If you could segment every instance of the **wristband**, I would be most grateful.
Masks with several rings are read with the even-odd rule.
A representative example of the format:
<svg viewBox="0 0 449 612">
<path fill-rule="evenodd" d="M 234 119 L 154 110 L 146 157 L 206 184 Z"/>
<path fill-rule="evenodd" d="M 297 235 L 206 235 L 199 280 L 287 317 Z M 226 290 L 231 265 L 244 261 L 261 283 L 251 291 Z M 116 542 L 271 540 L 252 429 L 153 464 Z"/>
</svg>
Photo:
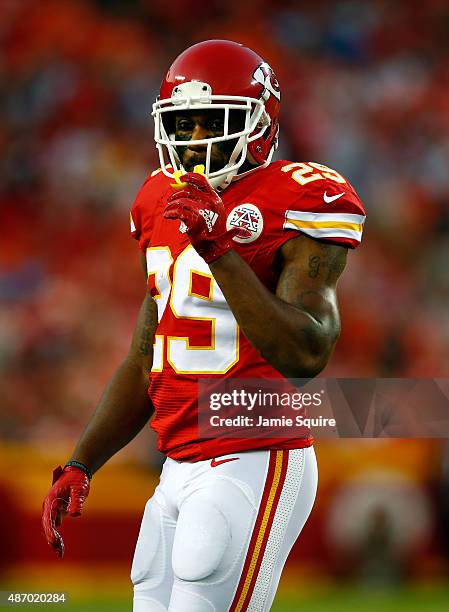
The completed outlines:
<svg viewBox="0 0 449 612">
<path fill-rule="evenodd" d="M 88 478 L 91 482 L 93 475 L 91 471 L 87 466 L 82 463 L 75 460 L 70 460 L 65 464 L 64 468 L 70 466 L 79 468 Z"/>
</svg>

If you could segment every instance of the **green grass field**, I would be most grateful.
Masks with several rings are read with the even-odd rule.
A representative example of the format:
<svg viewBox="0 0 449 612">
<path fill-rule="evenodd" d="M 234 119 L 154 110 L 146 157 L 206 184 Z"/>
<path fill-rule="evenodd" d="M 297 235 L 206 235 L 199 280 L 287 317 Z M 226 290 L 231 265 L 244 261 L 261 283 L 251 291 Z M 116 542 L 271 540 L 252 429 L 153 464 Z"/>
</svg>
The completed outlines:
<svg viewBox="0 0 449 612">
<path fill-rule="evenodd" d="M 314 587 L 313 592 L 297 597 L 278 597 L 272 608 L 272 612 L 298 612 L 306 610 L 310 612 L 346 612 L 350 611 L 359 612 L 443 612 L 449 609 L 449 586 L 427 587 L 420 586 L 382 592 L 347 587 L 343 588 L 327 587 L 321 592 Z M 73 601 L 62 606 L 50 606 L 62 612 L 130 612 L 132 607 L 130 600 L 86 600 Z M 36 606 L 42 610 L 45 606 Z M 44 608 L 49 610 L 49 605 Z"/>
</svg>

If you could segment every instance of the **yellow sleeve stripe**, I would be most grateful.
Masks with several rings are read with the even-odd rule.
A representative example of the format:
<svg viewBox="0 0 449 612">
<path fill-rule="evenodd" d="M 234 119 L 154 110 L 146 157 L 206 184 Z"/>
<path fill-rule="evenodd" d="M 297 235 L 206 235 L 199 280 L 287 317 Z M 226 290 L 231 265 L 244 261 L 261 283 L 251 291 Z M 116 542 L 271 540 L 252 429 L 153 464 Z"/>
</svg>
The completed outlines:
<svg viewBox="0 0 449 612">
<path fill-rule="evenodd" d="M 363 228 L 363 224 L 352 223 L 348 222 L 322 221 L 304 221 L 295 219 L 291 219 L 287 218 L 285 225 L 290 224 L 300 228 L 313 228 L 311 229 L 329 228 L 344 229 L 353 230 L 358 232 L 362 232 Z"/>
<path fill-rule="evenodd" d="M 324 239 L 326 238 L 331 239 L 344 238 L 356 241 L 357 242 L 361 242 L 362 232 L 349 229 L 335 228 L 321 228 L 319 229 L 298 227 L 291 223 L 284 224 L 284 229 L 292 229 L 303 232 L 305 234 L 318 239 Z"/>
<path fill-rule="evenodd" d="M 338 238 L 345 238 L 360 242 L 361 240 L 365 216 L 352 213 L 337 213 L 331 212 L 325 213 L 321 213 L 307 211 L 287 210 L 285 216 L 284 229 L 295 229 L 315 238 L 327 238 L 331 239 Z"/>
</svg>

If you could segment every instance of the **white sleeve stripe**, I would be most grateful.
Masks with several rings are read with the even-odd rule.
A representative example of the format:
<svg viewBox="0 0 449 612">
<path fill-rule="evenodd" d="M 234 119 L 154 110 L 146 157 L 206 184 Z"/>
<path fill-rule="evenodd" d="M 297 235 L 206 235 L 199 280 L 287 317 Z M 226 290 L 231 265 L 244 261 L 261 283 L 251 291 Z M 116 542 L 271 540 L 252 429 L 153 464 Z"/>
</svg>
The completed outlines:
<svg viewBox="0 0 449 612">
<path fill-rule="evenodd" d="M 362 233 L 361 231 L 339 228 L 326 228 L 314 229 L 306 227 L 300 227 L 293 223 L 286 221 L 284 224 L 284 229 L 293 229 L 304 232 L 303 233 L 315 238 L 347 238 L 361 242 Z"/>
<path fill-rule="evenodd" d="M 130 216 L 130 223 L 131 233 L 135 232 L 136 230 L 136 229 L 131 213 Z"/>
<path fill-rule="evenodd" d="M 291 210 L 287 210 L 285 214 L 287 221 L 292 220 L 304 221 L 327 222 L 335 221 L 338 222 L 345 222 L 354 223 L 362 226 L 366 217 L 361 215 L 346 213 L 319 213 Z"/>
</svg>

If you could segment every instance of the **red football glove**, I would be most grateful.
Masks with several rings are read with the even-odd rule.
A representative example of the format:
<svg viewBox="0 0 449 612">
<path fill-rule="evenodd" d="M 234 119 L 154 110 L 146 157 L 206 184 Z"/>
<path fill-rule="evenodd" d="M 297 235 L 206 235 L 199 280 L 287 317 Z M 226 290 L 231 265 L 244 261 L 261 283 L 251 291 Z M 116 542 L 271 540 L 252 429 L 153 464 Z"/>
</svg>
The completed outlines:
<svg viewBox="0 0 449 612">
<path fill-rule="evenodd" d="M 64 553 L 64 545 L 63 540 L 56 528 L 60 526 L 63 518 L 66 514 L 75 517 L 80 515 L 85 500 L 89 493 L 90 484 L 89 479 L 85 473 L 79 468 L 72 466 L 68 466 L 63 469 L 59 466 L 53 471 L 53 485 L 46 497 L 43 503 L 42 523 L 47 541 L 56 551 L 59 557 L 63 557 Z"/>
<path fill-rule="evenodd" d="M 223 203 L 217 192 L 212 188 L 205 176 L 197 173 L 189 172 L 178 179 L 188 184 L 184 189 L 170 196 L 163 216 L 168 219 L 178 219 L 184 223 L 186 232 L 192 245 L 198 253 L 207 263 L 211 263 L 233 248 L 232 238 L 238 233 L 238 229 L 226 230 L 226 215 Z"/>
</svg>

